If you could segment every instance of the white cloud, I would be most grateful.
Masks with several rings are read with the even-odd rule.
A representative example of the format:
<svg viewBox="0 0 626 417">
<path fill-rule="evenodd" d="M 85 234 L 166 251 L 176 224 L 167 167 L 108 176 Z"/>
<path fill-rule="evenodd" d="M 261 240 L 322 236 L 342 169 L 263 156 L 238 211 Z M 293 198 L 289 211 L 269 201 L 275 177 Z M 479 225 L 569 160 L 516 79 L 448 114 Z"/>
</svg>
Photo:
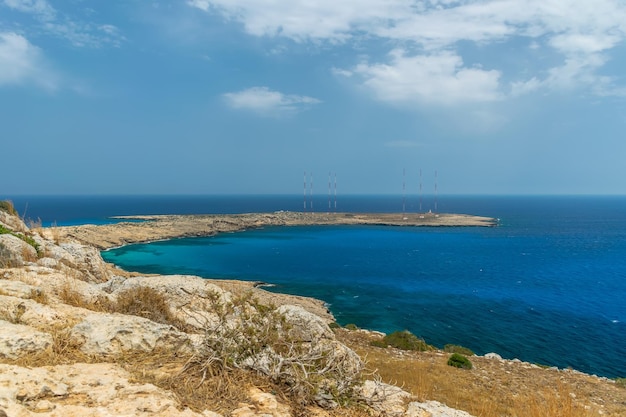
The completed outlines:
<svg viewBox="0 0 626 417">
<path fill-rule="evenodd" d="M 410 56 L 408 52 L 394 58 L 392 63 L 362 64 L 353 72 L 360 72 L 366 85 L 376 91 L 378 97 L 386 101 L 409 102 L 417 98 L 434 99 L 441 104 L 453 104 L 457 99 L 462 102 L 495 100 L 503 97 L 497 90 L 500 76 L 509 80 L 513 96 L 542 90 L 576 88 L 599 92 L 593 84 L 604 83 L 603 91 L 624 90 L 611 85 L 616 79 L 598 75 L 614 49 L 626 41 L 626 4 L 621 0 L 597 0 L 591 1 L 569 0 L 431 0 L 419 2 L 412 0 L 295 0 L 280 2 L 273 0 L 189 0 L 188 5 L 208 13 L 218 13 L 230 20 L 242 24 L 246 32 L 255 36 L 288 38 L 297 42 L 348 42 L 352 40 L 375 39 L 393 42 L 394 48 L 422 55 Z M 461 45 L 469 42 L 481 48 L 498 47 L 522 39 L 534 50 L 541 50 L 551 57 L 543 61 L 535 60 L 531 71 L 511 65 L 512 61 L 490 62 L 491 71 L 460 66 L 465 56 Z M 348 76 L 348 70 L 333 68 L 334 74 Z M 436 88 L 441 88 L 441 100 L 432 92 Z M 411 81 L 411 71 L 416 75 L 417 81 Z M 601 56 L 605 61 L 597 66 Z M 423 85 L 430 80 L 433 86 Z M 553 65 L 557 59 L 562 64 Z M 401 91 L 405 85 L 409 91 Z"/>
<path fill-rule="evenodd" d="M 0 33 L 0 86 L 5 85 L 17 85 L 31 82 L 49 90 L 53 90 L 57 88 L 56 78 L 52 72 L 46 69 L 41 51 L 22 36 L 18 34 L 10 32 Z"/>
<path fill-rule="evenodd" d="M 373 64 L 363 63 L 356 66 L 352 71 L 363 78 L 363 84 L 374 92 L 379 99 L 393 103 L 399 103 L 435 105 L 448 105 L 477 102 L 492 102 L 502 98 L 499 89 L 499 81 L 500 75 L 498 71 L 464 67 L 461 57 L 450 52 L 442 52 L 426 55 L 407 56 L 404 50 L 393 50 L 391 54 L 391 64 Z"/>
<path fill-rule="evenodd" d="M 125 39 L 117 27 L 110 24 L 100 24 L 78 20 L 61 13 L 54 8 L 45 0 L 4 0 L 5 6 L 16 11 L 33 15 L 39 23 L 39 27 L 44 31 L 69 41 L 75 46 L 82 47 L 99 47 L 106 44 L 115 46 L 119 46 Z"/>
<path fill-rule="evenodd" d="M 15 10 L 26 13 L 30 13 L 36 15 L 40 19 L 45 21 L 52 20 L 56 19 L 56 10 L 45 0 L 4 0 L 4 4 L 8 7 Z"/>
<path fill-rule="evenodd" d="M 343 41 L 351 37 L 354 31 L 371 32 L 393 20 L 397 20 L 403 15 L 411 12 L 411 2 L 406 0 L 344 0 L 340 1 L 322 0 L 318 1 L 302 0 L 293 0 L 280 2 L 271 0 L 189 0 L 188 5 L 204 11 L 218 11 L 229 19 L 242 23 L 248 33 L 258 36 L 277 36 L 286 37 L 297 41 L 318 40 Z"/>
<path fill-rule="evenodd" d="M 320 103 L 320 100 L 308 96 L 290 95 L 284 94 L 280 92 L 271 90 L 266 87 L 253 87 L 242 91 L 227 93 L 223 95 L 229 106 L 235 109 L 248 110 L 267 115 L 277 115 L 294 112 L 307 106 Z"/>
</svg>

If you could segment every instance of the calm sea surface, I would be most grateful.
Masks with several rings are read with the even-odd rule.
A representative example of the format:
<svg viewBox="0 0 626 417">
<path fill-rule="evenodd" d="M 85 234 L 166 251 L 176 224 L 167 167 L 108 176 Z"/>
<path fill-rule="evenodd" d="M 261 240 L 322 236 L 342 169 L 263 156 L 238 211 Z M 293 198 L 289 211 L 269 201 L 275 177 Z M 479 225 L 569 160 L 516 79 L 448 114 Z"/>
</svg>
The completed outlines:
<svg viewBox="0 0 626 417">
<path fill-rule="evenodd" d="M 269 290 L 315 297 L 326 301 L 338 322 L 386 332 L 407 329 L 440 347 L 449 342 L 466 346 L 480 354 L 495 351 L 504 357 L 574 369 L 611 377 L 626 377 L 626 197 L 547 197 L 439 196 L 438 211 L 485 215 L 501 219 L 497 228 L 421 228 L 332 226 L 267 228 L 206 238 L 183 239 L 128 246 L 102 253 L 105 259 L 125 268 L 147 273 L 188 274 L 210 277 L 262 281 L 275 285 Z M 108 223 L 110 215 L 149 214 L 235 213 L 303 209 L 302 196 L 252 196 L 124 197 L 12 197 L 18 211 L 45 224 Z M 402 210 L 403 196 L 348 196 L 338 199 L 339 211 L 390 212 Z M 418 198 L 407 198 L 406 211 L 418 210 Z M 321 197 L 314 203 L 322 212 L 328 209 L 328 201 Z M 423 199 L 423 210 L 432 209 L 435 202 Z"/>
</svg>

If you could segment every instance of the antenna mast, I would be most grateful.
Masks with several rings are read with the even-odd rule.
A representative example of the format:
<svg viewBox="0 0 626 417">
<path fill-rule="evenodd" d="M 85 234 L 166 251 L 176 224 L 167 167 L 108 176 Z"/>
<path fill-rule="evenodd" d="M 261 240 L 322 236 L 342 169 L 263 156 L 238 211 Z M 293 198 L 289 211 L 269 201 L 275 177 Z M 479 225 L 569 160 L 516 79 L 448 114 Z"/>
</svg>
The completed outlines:
<svg viewBox="0 0 626 417">
<path fill-rule="evenodd" d="M 331 209 L 331 172 L 329 172 L 328 175 L 328 212 L 330 215 Z"/>
<path fill-rule="evenodd" d="M 422 170 L 420 167 L 419 185 L 419 212 L 422 213 Z"/>
<path fill-rule="evenodd" d="M 437 198 L 438 194 L 437 181 L 437 170 L 435 170 L 435 197 L 434 208 L 436 213 L 438 209 L 437 206 Z"/>
<path fill-rule="evenodd" d="M 406 186 L 405 181 L 406 173 L 404 168 L 403 170 L 403 214 L 405 213 L 406 205 Z"/>
<path fill-rule="evenodd" d="M 314 209 L 313 204 L 313 174 L 311 171 L 310 176 L 310 209 L 313 214 Z"/>
<path fill-rule="evenodd" d="M 337 175 L 335 172 L 334 177 L 334 210 L 336 213 L 337 209 Z"/>
</svg>

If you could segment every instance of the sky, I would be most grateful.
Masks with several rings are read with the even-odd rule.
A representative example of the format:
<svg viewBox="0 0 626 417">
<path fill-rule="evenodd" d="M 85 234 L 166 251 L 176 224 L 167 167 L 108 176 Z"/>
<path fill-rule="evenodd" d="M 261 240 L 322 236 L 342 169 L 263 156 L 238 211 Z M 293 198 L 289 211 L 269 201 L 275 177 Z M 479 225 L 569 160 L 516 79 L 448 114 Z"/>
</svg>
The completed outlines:
<svg viewBox="0 0 626 417">
<path fill-rule="evenodd" d="M 330 176 L 344 194 L 395 194 L 422 191 L 446 194 L 626 194 L 626 0 L 182 0 L 176 1 L 0 0 L 0 195 L 65 194 L 298 194 L 307 186 L 324 193 Z"/>
</svg>

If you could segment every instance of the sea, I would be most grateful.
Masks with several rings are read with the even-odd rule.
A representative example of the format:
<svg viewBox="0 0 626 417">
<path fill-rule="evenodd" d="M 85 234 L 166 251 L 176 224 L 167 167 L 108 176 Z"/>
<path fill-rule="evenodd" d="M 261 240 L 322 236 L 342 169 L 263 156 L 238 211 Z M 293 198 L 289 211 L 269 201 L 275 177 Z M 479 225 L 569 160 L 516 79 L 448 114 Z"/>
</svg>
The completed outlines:
<svg viewBox="0 0 626 417">
<path fill-rule="evenodd" d="M 471 214 L 498 218 L 497 227 L 415 227 L 345 226 L 269 227 L 208 237 L 186 238 L 125 246 L 102 252 L 103 258 L 126 269 L 144 273 L 187 274 L 210 278 L 262 281 L 268 290 L 323 299 L 340 325 L 354 324 L 361 328 L 389 332 L 406 329 L 439 348 L 447 344 L 462 345 L 481 355 L 493 351 L 505 358 L 585 372 L 611 378 L 626 377 L 626 196 L 408 196 L 404 195 L 319 197 L 306 201 L 302 195 L 261 195 L 251 196 L 9 196 L 21 216 L 46 226 L 113 223 L 119 215 L 271 212 L 275 211 L 410 212 L 429 211 Z"/>
</svg>

